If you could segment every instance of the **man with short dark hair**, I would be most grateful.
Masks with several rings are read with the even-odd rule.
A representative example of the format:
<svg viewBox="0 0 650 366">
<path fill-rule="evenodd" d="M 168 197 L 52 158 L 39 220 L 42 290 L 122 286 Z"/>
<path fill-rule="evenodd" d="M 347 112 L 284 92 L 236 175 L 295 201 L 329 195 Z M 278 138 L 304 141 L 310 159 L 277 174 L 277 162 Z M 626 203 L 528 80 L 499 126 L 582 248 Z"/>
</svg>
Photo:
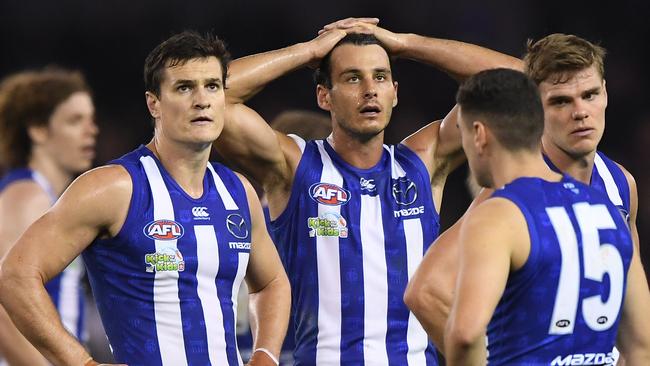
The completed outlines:
<svg viewBox="0 0 650 366">
<path fill-rule="evenodd" d="M 472 171 L 481 186 L 495 189 L 490 198 L 470 210 L 464 219 L 460 231 L 458 280 L 452 308 L 445 332 L 445 355 L 449 365 L 478 365 L 487 361 L 492 365 L 529 364 L 608 364 L 613 362 L 611 351 L 617 339 L 625 339 L 634 334 L 624 327 L 619 331 L 619 323 L 644 322 L 641 312 L 643 304 L 636 296 L 626 297 L 626 287 L 646 284 L 641 268 L 631 269 L 631 263 L 639 260 L 626 221 L 605 193 L 552 170 L 543 159 L 541 152 L 541 138 L 544 127 L 544 112 L 536 85 L 521 72 L 507 69 L 497 69 L 479 73 L 462 85 L 457 96 L 462 143 Z M 650 349 L 626 340 L 627 360 L 635 365 L 650 363 Z"/>
<path fill-rule="evenodd" d="M 275 365 L 286 329 L 290 303 L 289 285 L 276 251 L 268 235 L 256 193 L 246 180 L 220 164 L 208 162 L 211 146 L 223 128 L 225 101 L 224 91 L 229 57 L 223 43 L 217 37 L 185 31 L 164 41 L 151 52 L 145 62 L 146 103 L 155 123 L 152 141 L 106 166 L 91 171 L 78 178 L 50 211 L 29 228 L 5 259 L 0 279 L 0 298 L 20 330 L 53 363 L 59 365 L 95 365 L 83 347 L 54 320 L 56 313 L 44 291 L 43 284 L 82 251 L 93 292 L 116 360 L 131 365 L 238 365 L 242 363 L 235 341 L 236 298 L 240 283 L 245 278 L 249 286 L 254 327 L 255 349 L 249 365 Z"/>
</svg>

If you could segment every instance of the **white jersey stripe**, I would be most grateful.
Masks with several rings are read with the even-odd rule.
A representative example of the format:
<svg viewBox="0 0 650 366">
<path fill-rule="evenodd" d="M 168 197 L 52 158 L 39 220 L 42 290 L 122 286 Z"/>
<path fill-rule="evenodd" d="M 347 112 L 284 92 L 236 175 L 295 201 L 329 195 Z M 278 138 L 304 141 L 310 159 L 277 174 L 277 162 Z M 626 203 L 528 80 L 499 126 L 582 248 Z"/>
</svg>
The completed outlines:
<svg viewBox="0 0 650 366">
<path fill-rule="evenodd" d="M 223 326 L 223 316 L 222 311 L 217 293 L 217 289 L 215 281 L 219 267 L 220 260 L 218 250 L 218 243 L 213 225 L 195 225 L 194 229 L 197 242 L 197 259 L 199 257 L 196 276 L 197 278 L 197 293 L 200 300 L 204 316 L 208 348 L 209 359 L 212 365 L 227 365 L 228 361 L 225 344 L 226 344 L 225 333 Z"/>
<path fill-rule="evenodd" d="M 212 174 L 213 179 L 218 192 L 222 200 L 226 210 L 238 210 L 238 207 L 234 200 L 226 188 L 223 182 L 210 163 L 208 163 L 208 168 Z"/>
<path fill-rule="evenodd" d="M 83 273 L 83 263 L 81 257 L 76 257 L 61 274 L 60 285 L 59 304 L 59 308 L 61 320 L 65 328 L 74 335 L 78 335 L 78 323 L 80 315 L 80 279 Z"/>
<path fill-rule="evenodd" d="M 360 230 L 360 235 L 363 246 L 362 254 L 363 260 L 364 295 L 364 354 L 365 364 L 373 366 L 388 365 L 388 358 L 386 346 L 388 301 L 387 267 L 381 204 L 381 196 L 375 196 L 361 195 Z"/>
<path fill-rule="evenodd" d="M 295 134 L 288 134 L 288 137 L 292 138 L 296 143 L 300 149 L 301 153 L 303 153 L 305 149 L 306 145 L 306 141 L 299 136 Z"/>
<path fill-rule="evenodd" d="M 237 273 L 233 282 L 232 295 L 232 300 L 234 315 L 234 319 L 237 319 L 238 297 L 238 292 L 246 273 L 249 257 L 249 253 L 241 252 L 238 255 L 238 264 Z M 237 352 L 238 362 L 238 366 L 243 366 L 243 361 L 239 352 Z M 237 344 L 236 349 L 239 349 Z"/>
<path fill-rule="evenodd" d="M 408 278 L 410 280 L 423 258 L 423 235 L 421 222 L 419 218 L 409 219 L 403 221 L 407 250 L 407 258 Z M 408 353 L 407 358 L 409 365 L 426 365 L 426 360 L 424 351 L 428 345 L 428 338 L 427 334 L 412 312 L 409 315 L 407 334 Z"/>
<path fill-rule="evenodd" d="M 185 347 L 178 347 L 179 343 L 184 345 L 184 338 L 178 294 L 178 283 L 179 273 L 175 271 L 157 271 L 155 275 L 153 290 L 154 297 L 157 339 L 163 365 L 186 366 L 187 362 Z M 175 216 L 171 199 L 160 172 L 153 158 L 149 156 L 142 156 L 140 160 L 144 168 L 152 191 L 154 220 L 174 220 Z M 155 240 L 156 252 L 177 251 L 177 240 Z"/>
<path fill-rule="evenodd" d="M 332 365 L 340 363 L 341 315 L 341 294 L 340 271 L 339 237 L 316 236 L 317 251 L 318 289 L 319 302 L 318 313 L 318 337 L 316 355 L 316 365 Z M 334 184 L 343 187 L 343 178 L 333 164 L 329 156 L 324 149 L 322 141 L 317 141 L 323 167 L 320 181 Z M 340 215 L 340 206 L 326 206 L 319 203 L 318 209 L 319 218 L 329 211 Z"/>
<path fill-rule="evenodd" d="M 596 153 L 594 162 L 598 173 L 603 180 L 608 195 L 610 200 L 614 205 L 621 206 L 623 205 L 623 203 L 619 193 L 618 188 L 607 166 L 598 153 Z"/>
</svg>

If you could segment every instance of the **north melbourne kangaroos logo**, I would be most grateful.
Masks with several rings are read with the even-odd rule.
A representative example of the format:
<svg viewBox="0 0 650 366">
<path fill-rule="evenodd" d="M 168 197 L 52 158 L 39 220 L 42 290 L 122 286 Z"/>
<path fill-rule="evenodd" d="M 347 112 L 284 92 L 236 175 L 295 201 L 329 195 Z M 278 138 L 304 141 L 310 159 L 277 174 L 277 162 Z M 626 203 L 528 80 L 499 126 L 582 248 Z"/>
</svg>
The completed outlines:
<svg viewBox="0 0 650 366">
<path fill-rule="evenodd" d="M 155 240 L 176 240 L 182 237 L 184 233 L 184 230 L 181 224 L 175 221 L 171 220 L 156 220 L 146 225 L 143 229 L 143 233 L 148 237 Z"/>
</svg>

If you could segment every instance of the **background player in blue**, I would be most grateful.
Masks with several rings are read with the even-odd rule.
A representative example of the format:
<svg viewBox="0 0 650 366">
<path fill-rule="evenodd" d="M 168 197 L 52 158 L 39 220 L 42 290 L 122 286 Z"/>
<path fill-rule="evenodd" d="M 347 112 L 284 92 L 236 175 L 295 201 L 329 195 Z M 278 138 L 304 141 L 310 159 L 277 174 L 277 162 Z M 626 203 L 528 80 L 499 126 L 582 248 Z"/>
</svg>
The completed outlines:
<svg viewBox="0 0 650 366">
<path fill-rule="evenodd" d="M 542 149 L 548 162 L 553 168 L 606 193 L 624 215 L 629 215 L 628 221 L 635 244 L 638 248 L 638 236 L 636 228 L 637 192 L 633 177 L 621 166 L 613 162 L 597 150 L 605 125 L 605 111 L 607 104 L 607 95 L 604 74 L 604 49 L 574 35 L 552 34 L 534 43 L 530 42 L 527 54 L 517 67 L 524 70 L 538 86 L 542 100 L 545 128 L 542 137 Z M 425 327 L 436 345 L 442 346 L 442 336 L 452 300 L 455 283 L 458 247 L 457 242 L 461 220 L 441 235 L 427 253 L 407 289 L 406 302 Z M 644 299 L 645 308 L 650 307 L 650 296 L 646 283 L 638 282 L 628 287 L 628 292 Z M 640 324 L 622 324 L 640 340 L 646 339 L 648 327 Z M 492 193 L 485 189 L 473 204 L 482 201 Z"/>
<path fill-rule="evenodd" d="M 27 230 L 5 259 L 2 267 L 0 297 L 16 325 L 49 360 L 58 365 L 97 365 L 77 341 L 66 333 L 55 319 L 56 312 L 43 290 L 43 283 L 60 271 L 83 250 L 92 289 L 117 362 L 134 365 L 242 365 L 235 342 L 236 292 L 244 275 L 250 288 L 256 350 L 249 365 L 275 365 L 286 329 L 290 303 L 288 282 L 274 246 L 267 233 L 261 208 L 254 190 L 247 181 L 221 165 L 208 162 L 212 144 L 223 128 L 228 54 L 223 43 L 215 36 L 184 32 L 173 36 L 156 47 L 145 60 L 146 103 L 155 123 L 152 141 L 106 166 L 88 172 L 73 182 L 54 207 Z"/>
<path fill-rule="evenodd" d="M 0 181 L 0 258 L 4 256 L 23 232 L 52 205 L 76 175 L 90 168 L 94 157 L 95 140 L 98 130 L 94 120 L 95 112 L 90 89 L 80 72 L 61 69 L 50 68 L 42 70 L 25 71 L 7 77 L 0 85 L 0 156 L 3 166 L 9 170 Z M 80 260 L 74 260 L 62 273 L 51 280 L 46 287 L 60 315 L 63 325 L 74 336 L 81 339 L 83 335 L 83 290 L 81 284 L 83 266 Z M 0 358 L 14 365 L 46 365 L 46 361 L 15 327 L 4 311 L 0 306 Z"/>
<path fill-rule="evenodd" d="M 453 110 L 444 120 L 431 123 L 396 146 L 384 146 L 384 132 L 397 101 L 397 83 L 393 80 L 389 53 L 431 64 L 461 79 L 485 68 L 517 62 L 508 56 L 484 55 L 488 50 L 478 47 L 419 36 L 393 33 L 376 26 L 377 19 L 347 19 L 326 26 L 314 40 L 277 50 L 242 58 L 233 62 L 228 92 L 227 124 L 216 148 L 264 187 L 268 199 L 274 238 L 292 285 L 293 297 L 293 316 L 296 326 L 295 362 L 299 365 L 371 364 L 376 365 L 422 365 L 435 363 L 435 353 L 424 331 L 402 302 L 404 288 L 428 245 L 438 233 L 438 211 L 447 174 L 463 160 Z M 295 69 L 318 62 L 316 95 L 319 107 L 330 112 L 333 133 L 326 140 L 306 141 L 274 132 L 260 116 L 243 103 L 271 81 Z M 472 57 L 455 59 L 454 48 L 464 48 Z M 483 64 L 482 59 L 498 61 Z"/>
<path fill-rule="evenodd" d="M 602 364 L 611 362 L 611 352 L 616 340 L 619 321 L 648 323 L 640 313 L 638 298 L 626 298 L 626 283 L 645 282 L 641 268 L 629 269 L 634 256 L 638 260 L 638 250 L 633 244 L 625 219 L 604 193 L 550 169 L 542 158 L 540 137 L 544 128 L 544 113 L 536 85 L 521 72 L 508 69 L 498 69 L 479 73 L 460 87 L 457 97 L 463 148 L 479 185 L 496 189 L 489 199 L 479 204 L 467 214 L 460 230 L 460 255 L 458 280 L 453 305 L 445 333 L 446 354 L 449 365 L 479 365 L 487 361 L 493 365 L 508 364 Z M 642 347 L 623 326 L 618 337 L 628 362 L 634 365 L 649 364 L 650 347 Z"/>
</svg>

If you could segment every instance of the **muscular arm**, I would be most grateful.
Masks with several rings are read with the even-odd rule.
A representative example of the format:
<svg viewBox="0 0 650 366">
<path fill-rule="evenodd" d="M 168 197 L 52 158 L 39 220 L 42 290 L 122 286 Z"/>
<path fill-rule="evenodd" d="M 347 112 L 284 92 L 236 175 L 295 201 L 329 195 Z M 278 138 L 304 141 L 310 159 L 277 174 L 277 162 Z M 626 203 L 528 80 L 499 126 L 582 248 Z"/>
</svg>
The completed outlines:
<svg viewBox="0 0 650 366">
<path fill-rule="evenodd" d="M 51 203 L 48 195 L 33 181 L 25 180 L 13 184 L 4 191 L 0 200 L 0 258 L 4 257 L 22 233 L 48 209 Z M 29 342 L 15 326 L 2 306 L 0 306 L 0 352 L 10 365 L 47 365 L 47 361 Z"/>
<path fill-rule="evenodd" d="M 420 322 L 438 350 L 444 351 L 444 333 L 454 296 L 459 260 L 460 230 L 464 217 L 470 213 L 477 205 L 489 197 L 494 190 L 484 189 L 471 204 L 464 216 L 442 234 L 438 238 L 427 251 L 420 265 L 410 280 L 404 295 L 404 301 Z"/>
<path fill-rule="evenodd" d="M 6 256 L 0 269 L 0 300 L 16 325 L 25 336 L 48 360 L 56 365 L 83 365 L 90 357 L 81 344 L 64 329 L 54 306 L 44 287 L 44 283 L 60 272 L 96 237 L 101 233 L 116 234 L 126 215 L 132 190 L 130 177 L 122 167 L 105 167 L 88 172 L 76 180 L 62 196 L 54 207 L 32 225 L 24 234 Z"/>
<path fill-rule="evenodd" d="M 249 289 L 249 302 L 251 327 L 254 340 L 254 349 L 263 348 L 269 350 L 277 358 L 280 352 L 287 328 L 291 303 L 291 295 L 289 282 L 274 245 L 267 231 L 261 207 L 254 190 L 249 183 L 242 179 L 246 188 L 252 221 L 252 246 L 246 278 Z M 273 365 L 272 361 L 262 352 L 254 352 L 249 365 Z"/>
<path fill-rule="evenodd" d="M 650 294 L 648 290 L 648 284 L 640 258 L 639 236 L 636 227 L 636 216 L 638 208 L 638 201 L 636 184 L 630 173 L 624 170 L 630 187 L 631 206 L 630 211 L 630 228 L 634 245 L 634 253 L 628 274 L 628 280 L 617 339 L 617 346 L 628 365 L 650 364 L 650 319 L 647 315 L 647 311 L 650 307 Z"/>
<path fill-rule="evenodd" d="M 454 301 L 445 332 L 445 354 L 449 365 L 480 365 L 486 363 L 485 335 L 487 326 L 502 295 L 511 269 L 518 269 L 526 260 L 530 246 L 530 241 L 525 220 L 522 214 L 512 202 L 496 197 L 487 201 L 478 206 L 466 217 L 461 229 L 460 238 L 460 265 Z"/>
</svg>

